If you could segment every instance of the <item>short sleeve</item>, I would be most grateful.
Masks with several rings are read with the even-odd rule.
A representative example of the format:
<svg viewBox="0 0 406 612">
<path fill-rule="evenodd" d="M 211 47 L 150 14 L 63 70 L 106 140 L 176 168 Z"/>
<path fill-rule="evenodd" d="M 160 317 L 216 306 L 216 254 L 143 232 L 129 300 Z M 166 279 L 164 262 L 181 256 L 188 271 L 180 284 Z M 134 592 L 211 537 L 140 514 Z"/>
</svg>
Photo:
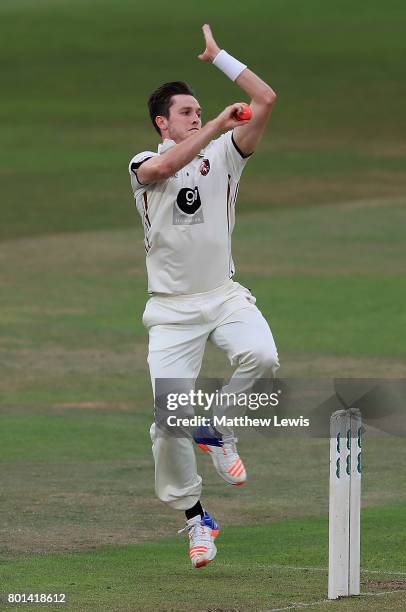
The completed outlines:
<svg viewBox="0 0 406 612">
<path fill-rule="evenodd" d="M 155 152 L 149 151 L 145 151 L 136 155 L 130 160 L 128 169 L 130 174 L 132 188 L 135 196 L 136 197 L 146 190 L 146 186 L 139 181 L 137 173 L 138 170 L 141 165 L 150 158 L 159 155 Z"/>
<path fill-rule="evenodd" d="M 240 179 L 242 172 L 251 154 L 247 155 L 243 154 L 235 143 L 232 130 L 223 135 L 227 163 L 230 173 L 236 180 Z"/>
</svg>

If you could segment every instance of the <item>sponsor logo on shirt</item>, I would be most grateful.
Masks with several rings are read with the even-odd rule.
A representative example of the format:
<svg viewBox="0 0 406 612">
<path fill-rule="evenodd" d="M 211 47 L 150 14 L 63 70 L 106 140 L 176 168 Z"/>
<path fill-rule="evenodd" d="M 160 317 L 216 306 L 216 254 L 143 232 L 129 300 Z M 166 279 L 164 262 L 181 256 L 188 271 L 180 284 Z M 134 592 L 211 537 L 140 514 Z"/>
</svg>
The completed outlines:
<svg viewBox="0 0 406 612">
<path fill-rule="evenodd" d="M 176 201 L 174 204 L 173 213 L 173 225 L 190 225 L 204 222 L 202 207 L 199 191 L 197 186 L 193 188 L 187 187 L 181 189 L 178 193 Z"/>
</svg>

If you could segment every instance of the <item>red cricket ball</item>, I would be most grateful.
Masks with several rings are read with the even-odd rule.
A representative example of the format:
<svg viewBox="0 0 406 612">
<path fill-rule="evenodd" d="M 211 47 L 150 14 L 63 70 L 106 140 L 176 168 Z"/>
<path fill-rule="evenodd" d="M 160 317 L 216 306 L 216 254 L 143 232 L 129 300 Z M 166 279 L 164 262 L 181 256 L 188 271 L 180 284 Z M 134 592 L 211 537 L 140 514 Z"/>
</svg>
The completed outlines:
<svg viewBox="0 0 406 612">
<path fill-rule="evenodd" d="M 252 110 L 248 103 L 241 103 L 241 107 L 239 111 L 237 111 L 234 115 L 237 120 L 242 121 L 251 119 L 252 115 Z"/>
</svg>

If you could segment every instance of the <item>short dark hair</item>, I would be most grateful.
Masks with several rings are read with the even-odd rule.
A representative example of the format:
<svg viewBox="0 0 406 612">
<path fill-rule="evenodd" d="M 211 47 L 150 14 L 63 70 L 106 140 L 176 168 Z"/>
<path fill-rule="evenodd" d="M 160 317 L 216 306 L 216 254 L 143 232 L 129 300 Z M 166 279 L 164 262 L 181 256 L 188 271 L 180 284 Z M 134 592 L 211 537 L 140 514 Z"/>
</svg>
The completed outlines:
<svg viewBox="0 0 406 612">
<path fill-rule="evenodd" d="M 161 136 L 161 132 L 155 121 L 157 116 L 163 116 L 169 119 L 169 110 L 172 103 L 172 96 L 180 94 L 184 94 L 193 96 L 195 95 L 192 89 L 186 82 L 180 81 L 176 81 L 172 82 L 169 82 L 162 85 L 152 92 L 148 100 L 148 106 L 151 119 L 154 127 Z"/>
</svg>

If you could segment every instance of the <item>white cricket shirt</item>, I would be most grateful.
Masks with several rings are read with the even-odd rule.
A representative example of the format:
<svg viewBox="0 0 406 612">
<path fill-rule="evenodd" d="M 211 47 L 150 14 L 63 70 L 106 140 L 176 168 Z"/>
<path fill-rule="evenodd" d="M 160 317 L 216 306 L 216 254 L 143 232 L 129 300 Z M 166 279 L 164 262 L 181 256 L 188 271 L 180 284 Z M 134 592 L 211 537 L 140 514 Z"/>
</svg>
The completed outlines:
<svg viewBox="0 0 406 612">
<path fill-rule="evenodd" d="M 149 293 L 176 294 L 188 294 L 209 291 L 220 286 L 233 276 L 235 271 L 231 253 L 231 237 L 235 220 L 235 205 L 240 177 L 247 160 L 236 147 L 231 131 L 209 143 L 199 155 L 169 179 L 145 185 L 138 181 L 137 170 L 143 162 L 152 157 L 163 153 L 176 144 L 171 139 L 158 146 L 158 152 L 145 151 L 134 156 L 128 164 L 137 209 L 143 221 Z"/>
</svg>

